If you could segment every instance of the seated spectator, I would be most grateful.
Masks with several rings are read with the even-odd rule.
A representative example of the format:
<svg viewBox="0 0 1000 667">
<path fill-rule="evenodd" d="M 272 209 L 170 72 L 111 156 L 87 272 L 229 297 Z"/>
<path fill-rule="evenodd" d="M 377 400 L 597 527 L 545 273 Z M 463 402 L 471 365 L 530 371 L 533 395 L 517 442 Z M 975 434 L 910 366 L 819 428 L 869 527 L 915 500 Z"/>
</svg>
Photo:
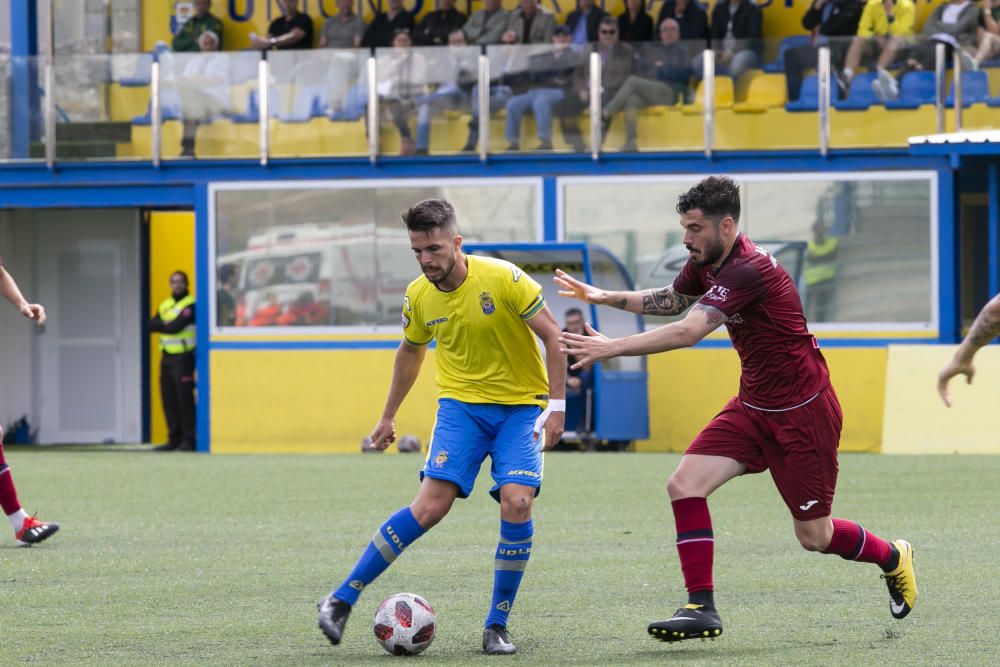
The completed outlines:
<svg viewBox="0 0 1000 667">
<path fill-rule="evenodd" d="M 223 32 L 223 26 L 222 21 L 210 13 L 211 0 L 193 0 L 193 14 L 182 26 L 172 41 L 172 49 L 176 52 L 188 52 L 201 50 L 198 43 L 198 38 L 204 33 L 208 31 L 212 32 L 217 36 L 218 50 L 221 50 L 221 40 Z"/>
<path fill-rule="evenodd" d="M 423 56 L 413 51 L 410 33 L 405 29 L 398 29 L 392 41 L 393 51 L 380 57 L 377 69 L 378 74 L 377 91 L 381 105 L 387 110 L 400 134 L 401 155 L 412 155 L 416 149 L 409 126 L 409 110 L 415 106 L 415 100 L 428 92 L 426 83 L 427 79 L 426 64 Z"/>
<path fill-rule="evenodd" d="M 970 70 L 976 68 L 972 58 L 963 48 L 974 48 L 980 12 L 971 0 L 952 0 L 937 6 L 926 20 L 922 32 L 926 39 L 918 44 L 908 56 L 903 71 L 934 69 L 937 43 L 943 43 L 947 45 L 946 58 L 951 58 L 953 49 L 957 49 L 963 61 L 963 66 Z M 877 79 L 872 82 L 872 89 L 882 102 L 897 99 L 899 94 L 898 80 L 885 70 L 880 70 Z"/>
<path fill-rule="evenodd" d="M 449 44 L 451 34 L 464 26 L 468 17 L 454 8 L 455 0 L 438 0 L 438 9 L 425 15 L 418 25 L 413 36 L 416 45 L 442 45 Z"/>
<path fill-rule="evenodd" d="M 195 157 L 195 141 L 198 125 L 209 122 L 230 110 L 229 67 L 230 61 L 225 55 L 217 53 L 221 39 L 212 31 L 205 31 L 198 37 L 198 44 L 201 55 L 189 55 L 182 75 L 175 77 L 177 89 L 181 102 L 182 124 L 181 157 Z"/>
<path fill-rule="evenodd" d="M 632 73 L 635 53 L 631 46 L 618 40 L 618 23 L 615 18 L 606 15 L 599 23 L 598 42 L 593 47 L 593 52 L 599 53 L 601 61 L 601 76 L 602 106 L 607 105 Z M 568 96 L 557 105 L 556 113 L 560 118 L 564 139 L 578 152 L 586 150 L 579 127 L 579 115 L 590 104 L 590 73 L 587 61 L 576 72 L 574 85 L 575 95 Z"/>
<path fill-rule="evenodd" d="M 362 39 L 362 46 L 371 48 L 386 47 L 394 45 L 395 36 L 400 29 L 407 31 L 408 39 L 415 27 L 415 22 L 412 13 L 403 8 L 403 0 L 388 0 L 388 9 L 384 12 L 378 12 L 368 27 Z"/>
<path fill-rule="evenodd" d="M 483 9 L 474 12 L 463 28 L 468 42 L 475 45 L 488 45 L 501 43 L 501 37 L 506 30 L 509 14 L 502 6 L 502 0 L 483 0 Z"/>
<path fill-rule="evenodd" d="M 827 37 L 844 37 L 856 35 L 865 0 L 813 0 L 802 20 L 803 27 L 820 35 L 819 44 L 825 43 Z M 784 63 L 788 96 L 789 101 L 799 100 L 805 70 L 818 67 L 818 45 L 804 45 L 789 49 L 785 52 Z M 842 67 L 848 46 L 842 40 L 835 40 L 830 44 L 831 54 L 831 67 L 838 69 Z"/>
<path fill-rule="evenodd" d="M 591 430 L 587 422 L 589 395 L 593 387 L 593 368 L 571 369 L 572 365 L 576 363 L 577 359 L 571 355 L 567 355 L 567 379 L 566 394 L 567 406 L 565 427 L 567 431 L 573 431 L 578 432 Z M 580 335 L 587 335 L 582 311 L 578 308 L 569 308 L 565 314 L 565 326 L 563 331 Z"/>
<path fill-rule="evenodd" d="M 527 90 L 526 59 L 525 49 L 520 47 L 516 33 L 506 32 L 501 35 L 507 47 L 503 49 L 492 58 L 488 113 L 492 114 L 504 108 L 507 102 L 514 94 Z M 467 141 L 461 151 L 468 152 L 476 151 L 478 147 L 480 114 L 479 103 L 479 85 L 475 84 L 470 93 L 471 118 L 469 122 L 469 132 Z"/>
<path fill-rule="evenodd" d="M 702 42 L 704 46 L 699 45 L 694 49 L 695 44 L 690 44 L 688 50 L 699 51 L 707 47 L 709 36 L 709 26 L 707 12 L 694 0 L 666 0 L 662 6 L 657 19 L 657 25 L 662 25 L 665 18 L 674 18 L 680 26 L 681 40 L 685 42 Z"/>
<path fill-rule="evenodd" d="M 572 36 L 572 43 L 576 45 L 597 42 L 600 23 L 608 14 L 602 9 L 595 6 L 595 0 L 578 0 L 577 8 L 567 16 L 565 25 L 570 29 Z"/>
<path fill-rule="evenodd" d="M 860 18 L 857 34 L 853 39 L 846 55 L 842 73 L 837 79 L 841 97 L 846 95 L 855 72 L 864 56 L 870 55 L 874 50 L 877 54 L 877 70 L 880 74 L 891 66 L 900 50 L 906 47 L 909 39 L 914 35 L 915 8 L 912 0 L 868 0 Z M 835 77 L 838 70 L 834 70 Z"/>
<path fill-rule="evenodd" d="M 313 23 L 310 17 L 300 12 L 298 6 L 298 0 L 278 0 L 282 15 L 271 22 L 269 26 L 267 38 L 262 38 L 253 33 L 249 34 L 252 48 L 264 50 L 269 49 L 285 50 L 300 49 L 309 49 L 313 47 Z"/>
<path fill-rule="evenodd" d="M 646 11 L 645 0 L 625 0 L 625 11 L 618 17 L 619 37 L 623 42 L 647 42 L 653 39 L 653 20 Z"/>
<path fill-rule="evenodd" d="M 726 2 L 721 0 L 715 3 L 712 15 L 710 32 L 712 48 L 715 52 L 715 74 L 730 76 L 735 80 L 748 70 L 759 65 L 763 51 L 762 12 L 752 0 L 730 0 Z M 703 58 L 696 57 L 694 65 L 696 77 L 701 79 Z"/>
<path fill-rule="evenodd" d="M 602 110 L 602 139 L 614 116 L 624 109 L 626 140 L 623 150 L 629 152 L 638 151 L 636 140 L 639 108 L 657 105 L 672 105 L 686 97 L 692 73 L 689 51 L 680 43 L 680 27 L 676 19 L 666 18 L 659 27 L 660 43 L 639 45 L 638 73 L 629 76 L 619 90 Z"/>
<path fill-rule="evenodd" d="M 415 154 L 426 155 L 429 149 L 431 122 L 434 113 L 444 109 L 454 109 L 467 107 L 470 91 L 478 79 L 478 55 L 468 47 L 465 35 L 462 29 L 455 29 L 449 37 L 449 54 L 447 62 L 449 73 L 439 78 L 450 82 L 440 84 L 434 91 L 415 100 L 417 107 L 417 133 Z"/>
<path fill-rule="evenodd" d="M 551 51 L 534 55 L 529 60 L 531 88 L 523 93 L 511 97 L 506 104 L 506 118 L 505 137 L 508 143 L 507 151 L 518 151 L 521 120 L 525 112 L 531 109 L 535 118 L 539 143 L 537 150 L 552 150 L 552 110 L 555 105 L 573 92 L 574 75 L 581 62 L 580 54 L 571 48 L 571 35 L 568 27 L 560 26 L 552 36 L 553 47 Z"/>
<path fill-rule="evenodd" d="M 517 37 L 519 42 L 523 44 L 547 44 L 551 42 L 555 26 L 555 19 L 553 15 L 538 8 L 538 0 L 521 0 L 518 9 L 510 12 L 505 32 L 513 32 Z"/>
<path fill-rule="evenodd" d="M 338 14 L 328 18 L 323 25 L 319 44 L 319 48 L 340 49 L 359 48 L 365 31 L 365 25 L 363 19 L 358 15 L 354 13 L 354 0 L 337 0 Z"/>
<path fill-rule="evenodd" d="M 973 60 L 974 69 L 978 69 L 984 61 L 1000 56 L 1000 0 L 984 0 L 978 23 L 978 29 L 979 45 Z"/>
</svg>

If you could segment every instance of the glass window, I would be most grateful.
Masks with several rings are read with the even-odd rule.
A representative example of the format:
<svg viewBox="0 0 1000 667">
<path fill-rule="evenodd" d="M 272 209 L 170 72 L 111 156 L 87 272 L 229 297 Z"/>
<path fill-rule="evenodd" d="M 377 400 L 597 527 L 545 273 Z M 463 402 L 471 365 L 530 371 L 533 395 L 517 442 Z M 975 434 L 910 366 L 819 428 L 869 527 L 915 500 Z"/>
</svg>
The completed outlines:
<svg viewBox="0 0 1000 667">
<path fill-rule="evenodd" d="M 836 180 L 817 174 L 784 178 L 745 178 L 741 180 L 742 199 L 741 230 L 779 260 L 796 282 L 811 325 L 922 327 L 934 322 L 935 265 L 932 259 L 932 178 L 922 174 L 904 178 L 893 175 L 868 174 L 844 176 Z M 675 208 L 678 196 L 696 183 L 697 177 L 686 179 L 568 179 L 563 183 L 565 239 L 603 245 L 623 261 L 639 290 L 669 285 L 687 259 Z M 647 318 L 647 325 L 662 322 L 662 318 Z"/>
<path fill-rule="evenodd" d="M 406 286 L 419 273 L 400 214 L 423 198 L 447 198 L 455 207 L 463 239 L 470 241 L 506 242 L 540 240 L 539 189 L 535 180 L 524 180 L 492 183 L 464 181 L 386 185 L 300 185 L 284 188 L 221 186 L 216 194 L 215 215 L 217 292 L 215 321 L 219 327 L 350 326 L 357 327 L 398 326 L 400 306 Z"/>
</svg>

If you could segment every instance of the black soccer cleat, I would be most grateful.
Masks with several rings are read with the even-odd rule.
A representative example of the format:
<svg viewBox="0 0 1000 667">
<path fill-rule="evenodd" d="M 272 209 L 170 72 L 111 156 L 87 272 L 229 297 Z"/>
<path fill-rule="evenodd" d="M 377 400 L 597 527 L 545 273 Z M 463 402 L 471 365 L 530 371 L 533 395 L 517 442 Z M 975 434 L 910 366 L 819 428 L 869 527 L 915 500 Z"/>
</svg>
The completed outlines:
<svg viewBox="0 0 1000 667">
<path fill-rule="evenodd" d="M 318 622 L 319 628 L 333 645 L 339 644 L 342 638 L 345 626 L 352 609 L 351 605 L 333 597 L 332 593 L 319 602 L 318 607 L 319 611 Z"/>
<path fill-rule="evenodd" d="M 21 528 L 15 535 L 17 546 L 22 547 L 28 547 L 42 542 L 56 533 L 59 529 L 59 524 L 52 522 L 44 522 L 39 520 L 34 516 L 30 516 L 24 520 Z"/>
<path fill-rule="evenodd" d="M 649 624 L 647 631 L 654 638 L 664 642 L 674 642 L 689 639 L 714 639 L 722 634 L 722 623 L 717 611 L 700 605 L 689 604 L 679 609 L 670 619 Z"/>
<path fill-rule="evenodd" d="M 507 655 L 514 654 L 517 650 L 515 645 L 510 641 L 507 628 L 500 625 L 492 625 L 483 630 L 483 652 L 490 655 Z"/>
</svg>

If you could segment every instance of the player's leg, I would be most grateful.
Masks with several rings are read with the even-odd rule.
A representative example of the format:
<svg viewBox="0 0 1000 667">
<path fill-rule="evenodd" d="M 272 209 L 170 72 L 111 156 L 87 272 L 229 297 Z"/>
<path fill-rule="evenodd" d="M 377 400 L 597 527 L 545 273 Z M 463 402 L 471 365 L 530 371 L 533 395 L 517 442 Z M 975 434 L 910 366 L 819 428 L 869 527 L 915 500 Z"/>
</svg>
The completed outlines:
<svg viewBox="0 0 1000 667">
<path fill-rule="evenodd" d="M 165 420 L 168 431 L 168 442 L 155 448 L 158 451 L 168 451 L 175 450 L 180 446 L 182 435 L 178 394 L 179 375 L 176 371 L 176 367 L 172 355 L 164 354 L 160 366 L 160 391 Z"/>
<path fill-rule="evenodd" d="M 646 628 L 649 634 L 662 641 L 676 641 L 695 638 L 713 638 L 722 634 L 722 624 L 715 606 L 713 577 L 714 555 L 714 537 L 707 497 L 730 479 L 748 472 L 759 472 L 766 468 L 757 440 L 757 430 L 738 401 L 734 398 L 696 438 L 669 479 L 667 488 L 675 520 L 677 549 L 689 601 L 669 619 L 652 623 Z"/>
<path fill-rule="evenodd" d="M 195 360 L 193 353 L 182 355 L 182 362 L 178 379 L 178 403 L 180 422 L 181 439 L 179 449 L 183 451 L 194 451 L 196 440 L 196 410 L 194 394 L 195 386 Z"/>
<path fill-rule="evenodd" d="M 442 519 L 449 511 L 459 490 L 454 483 L 425 477 L 416 498 L 409 506 L 401 508 L 379 527 L 349 575 L 334 591 L 320 602 L 319 626 L 331 643 L 338 644 L 343 636 L 343 631 L 352 608 L 365 588 L 387 569 L 406 548 Z"/>
<path fill-rule="evenodd" d="M 49 523 L 43 522 L 32 516 L 27 515 L 19 502 L 9 466 L 6 462 L 2 442 L 3 431 L 0 427 L 0 506 L 10 522 L 14 531 L 18 546 L 28 547 L 32 545 L 43 541 L 58 531 L 59 525 L 55 523 Z"/>
<path fill-rule="evenodd" d="M 319 626 L 332 644 L 339 644 L 350 612 L 364 588 L 377 578 L 408 546 L 441 520 L 450 510 L 456 497 L 468 497 L 486 452 L 485 439 L 470 405 L 449 399 L 441 399 L 424 469 L 420 472 L 421 485 L 415 500 L 408 506 L 400 509 L 381 525 L 351 572 L 341 585 L 320 602 Z"/>
<path fill-rule="evenodd" d="M 901 618 L 907 615 L 915 602 L 917 594 L 911 547 L 905 540 L 887 541 L 852 520 L 830 517 L 838 471 L 837 452 L 843 416 L 834 389 L 828 388 L 810 404 L 789 412 L 768 416 L 774 427 L 776 441 L 783 451 L 781 458 L 770 461 L 771 472 L 782 496 L 792 514 L 796 537 L 804 549 L 840 556 L 847 560 L 876 564 L 883 570 L 891 597 L 890 610 L 894 617 Z"/>
<path fill-rule="evenodd" d="M 492 475 L 495 482 L 491 495 L 500 502 L 500 534 L 494 562 L 494 582 L 489 612 L 484 622 L 483 649 L 488 654 L 513 654 L 517 648 L 510 639 L 507 628 L 510 614 L 531 554 L 534 530 L 531 511 L 534 497 L 538 492 L 542 481 L 543 463 L 539 441 L 533 439 L 533 425 L 541 410 L 538 406 L 490 406 L 499 427 L 492 447 Z"/>
</svg>

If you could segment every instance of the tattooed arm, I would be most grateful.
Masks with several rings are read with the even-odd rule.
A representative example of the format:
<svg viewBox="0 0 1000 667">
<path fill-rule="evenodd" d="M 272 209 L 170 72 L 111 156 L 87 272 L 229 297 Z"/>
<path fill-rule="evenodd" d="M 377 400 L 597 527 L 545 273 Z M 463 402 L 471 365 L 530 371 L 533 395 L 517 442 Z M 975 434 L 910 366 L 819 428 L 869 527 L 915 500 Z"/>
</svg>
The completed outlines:
<svg viewBox="0 0 1000 667">
<path fill-rule="evenodd" d="M 978 350 L 986 345 L 1000 334 L 1000 295 L 997 295 L 981 310 L 974 322 L 968 334 L 959 347 L 952 359 L 939 373 L 938 390 L 941 397 L 946 406 L 951 407 L 951 401 L 947 386 L 949 381 L 958 374 L 965 375 L 968 384 L 971 384 L 975 371 L 972 360 Z"/>
<path fill-rule="evenodd" d="M 680 314 L 700 297 L 684 295 L 675 292 L 672 286 L 641 291 L 607 291 L 593 287 L 574 278 L 561 270 L 557 270 L 553 281 L 561 288 L 559 295 L 574 298 L 597 305 L 606 305 L 638 314 L 666 316 Z"/>
<path fill-rule="evenodd" d="M 620 356 L 635 356 L 652 354 L 692 346 L 721 325 L 728 319 L 726 315 L 713 306 L 697 303 L 690 311 L 684 319 L 633 335 L 616 339 L 609 339 L 587 325 L 587 337 L 564 332 L 560 337 L 561 346 L 560 351 L 574 356 L 578 361 L 572 368 L 583 367 L 602 360 Z"/>
</svg>

